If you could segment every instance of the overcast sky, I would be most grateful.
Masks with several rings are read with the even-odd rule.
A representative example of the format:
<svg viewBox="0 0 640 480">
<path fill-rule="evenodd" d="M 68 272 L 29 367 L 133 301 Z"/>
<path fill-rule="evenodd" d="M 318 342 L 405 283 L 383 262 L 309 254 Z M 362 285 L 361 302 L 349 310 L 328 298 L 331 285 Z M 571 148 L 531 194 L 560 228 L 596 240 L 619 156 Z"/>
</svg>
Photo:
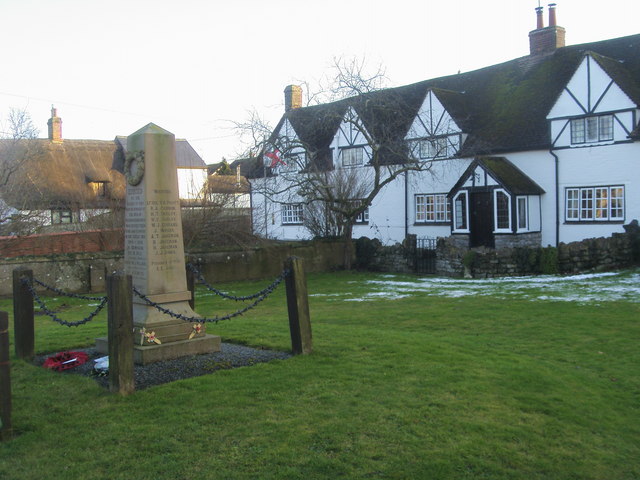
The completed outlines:
<svg viewBox="0 0 640 480">
<path fill-rule="evenodd" d="M 47 134 L 46 124 L 53 103 L 63 121 L 63 138 L 112 140 L 116 135 L 127 135 L 152 122 L 191 142 L 207 163 L 219 162 L 223 156 L 232 159 L 240 148 L 230 121 L 246 119 L 248 110 L 255 109 L 274 125 L 283 112 L 283 87 L 305 80 L 312 83 L 325 74 L 334 57 L 365 57 L 371 66 L 384 65 L 392 87 L 491 65 L 529 54 L 528 32 L 534 29 L 536 0 L 481 1 L 477 0 L 224 0 L 0 0 L 0 34 L 1 38 L 0 115 L 4 121 L 10 107 L 27 109 L 43 137 Z M 640 2 L 636 0 L 557 0 L 557 23 L 566 28 L 566 40 L 569 45 L 640 33 Z"/>
</svg>

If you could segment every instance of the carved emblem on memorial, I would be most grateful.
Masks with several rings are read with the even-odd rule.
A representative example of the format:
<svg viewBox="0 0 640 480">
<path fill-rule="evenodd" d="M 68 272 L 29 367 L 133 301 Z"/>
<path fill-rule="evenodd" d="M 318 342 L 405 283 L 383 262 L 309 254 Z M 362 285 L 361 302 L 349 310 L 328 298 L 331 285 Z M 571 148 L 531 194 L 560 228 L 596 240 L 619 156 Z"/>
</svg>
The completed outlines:
<svg viewBox="0 0 640 480">
<path fill-rule="evenodd" d="M 132 186 L 138 186 L 144 177 L 145 166 L 144 159 L 144 151 L 136 151 L 134 152 L 128 152 L 125 159 L 124 168 L 124 173 L 128 184 Z"/>
</svg>

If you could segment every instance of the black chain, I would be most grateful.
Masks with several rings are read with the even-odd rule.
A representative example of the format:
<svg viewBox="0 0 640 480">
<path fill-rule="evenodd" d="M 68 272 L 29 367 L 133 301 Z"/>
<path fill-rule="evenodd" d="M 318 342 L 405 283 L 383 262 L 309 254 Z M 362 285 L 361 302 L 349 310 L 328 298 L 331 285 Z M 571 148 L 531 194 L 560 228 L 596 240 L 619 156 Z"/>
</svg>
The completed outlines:
<svg viewBox="0 0 640 480">
<path fill-rule="evenodd" d="M 271 293 L 284 279 L 291 272 L 287 269 L 283 270 L 281 274 L 274 280 L 274 282 L 262 290 L 254 294 L 246 296 L 235 296 L 227 294 L 210 285 L 204 278 L 201 272 L 192 264 L 188 262 L 187 268 L 195 274 L 199 283 L 205 286 L 210 291 L 224 298 L 236 301 L 243 301 L 255 299 L 260 297 L 266 293 Z"/>
<path fill-rule="evenodd" d="M 288 271 L 283 271 L 276 281 L 262 291 L 260 296 L 252 303 L 237 311 L 220 317 L 219 316 L 211 317 L 189 317 L 185 315 L 176 313 L 151 300 L 134 287 L 133 288 L 133 292 L 150 306 L 154 307 L 161 312 L 175 318 L 189 322 L 202 322 L 217 323 L 221 321 L 230 319 L 243 314 L 257 306 L 261 302 L 267 298 L 278 286 L 288 274 Z M 248 298 L 255 298 L 254 295 Z"/>
<path fill-rule="evenodd" d="M 62 290 L 52 286 L 48 285 L 34 277 L 33 281 L 39 285 L 62 296 L 66 296 L 67 297 L 80 299 L 94 301 L 102 301 L 105 297 L 99 297 L 87 296 L 66 292 Z"/>
<path fill-rule="evenodd" d="M 38 304 L 41 310 L 53 320 L 61 325 L 69 327 L 73 326 L 75 327 L 89 322 L 102 310 L 107 303 L 107 297 L 99 297 L 100 303 L 93 312 L 83 319 L 75 322 L 71 322 L 60 319 L 55 312 L 47 308 L 46 303 L 42 300 L 33 287 L 30 281 L 26 278 L 20 279 L 30 292 L 34 299 Z"/>
</svg>

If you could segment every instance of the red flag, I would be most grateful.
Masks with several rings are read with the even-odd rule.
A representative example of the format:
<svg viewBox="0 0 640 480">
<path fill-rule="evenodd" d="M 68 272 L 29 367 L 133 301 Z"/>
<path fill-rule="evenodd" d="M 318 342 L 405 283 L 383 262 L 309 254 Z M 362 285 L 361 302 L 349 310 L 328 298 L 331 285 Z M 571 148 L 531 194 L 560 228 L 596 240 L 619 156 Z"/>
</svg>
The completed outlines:
<svg viewBox="0 0 640 480">
<path fill-rule="evenodd" d="M 281 152 L 279 150 L 275 149 L 273 152 L 269 152 L 265 153 L 265 157 L 266 157 L 271 160 L 270 167 L 270 168 L 274 168 L 275 167 L 280 163 L 286 167 L 286 163 L 282 160 L 280 156 Z"/>
</svg>

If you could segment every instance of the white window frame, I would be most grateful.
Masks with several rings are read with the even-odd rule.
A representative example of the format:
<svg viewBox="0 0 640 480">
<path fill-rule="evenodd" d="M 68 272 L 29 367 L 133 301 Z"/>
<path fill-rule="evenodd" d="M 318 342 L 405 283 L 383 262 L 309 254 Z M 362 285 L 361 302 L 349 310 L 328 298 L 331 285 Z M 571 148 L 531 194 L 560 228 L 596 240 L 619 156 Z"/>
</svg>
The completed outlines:
<svg viewBox="0 0 640 480">
<path fill-rule="evenodd" d="M 529 231 L 529 200 L 527 196 L 516 196 L 516 212 L 517 232 L 525 232 Z M 521 211 L 521 205 L 525 205 L 523 208 L 524 212 Z M 525 213 L 522 217 L 521 213 Z"/>
<path fill-rule="evenodd" d="M 431 194 L 416 194 L 414 198 L 414 222 L 417 224 L 424 224 L 447 223 L 451 221 L 451 207 L 447 199 L 447 195 L 443 193 L 435 193 Z"/>
<path fill-rule="evenodd" d="M 303 223 L 304 213 L 303 204 L 297 203 L 290 204 L 282 204 L 281 209 L 281 219 L 282 225 L 299 225 Z"/>
<path fill-rule="evenodd" d="M 355 224 L 368 224 L 369 220 L 369 207 L 367 207 L 364 211 L 357 215 L 355 219 Z"/>
<path fill-rule="evenodd" d="M 359 146 L 357 147 L 346 147 L 340 149 L 341 163 L 342 167 L 351 168 L 360 166 L 364 164 L 364 155 L 365 157 L 364 147 Z"/>
<path fill-rule="evenodd" d="M 467 190 L 457 192 L 452 201 L 452 216 L 453 222 L 452 224 L 454 233 L 470 233 L 469 224 L 469 195 Z M 459 202 L 460 197 L 464 196 L 463 201 Z M 460 209 L 457 207 L 460 205 Z"/>
<path fill-rule="evenodd" d="M 511 196 L 508 192 L 503 189 L 494 189 L 493 194 L 493 199 L 494 203 L 493 207 L 494 211 L 494 233 L 512 233 L 512 213 Z M 506 227 L 499 227 L 498 196 L 503 194 L 506 198 L 507 210 L 507 217 L 508 223 Z"/>
<path fill-rule="evenodd" d="M 624 221 L 625 215 L 625 200 L 624 185 L 614 185 L 608 186 L 603 186 L 569 187 L 565 188 L 565 223 L 600 222 L 617 222 Z"/>
<path fill-rule="evenodd" d="M 578 145 L 602 142 L 609 142 L 614 140 L 614 119 L 612 113 L 607 115 L 589 116 L 577 118 L 570 121 L 570 140 L 572 145 Z"/>
</svg>

